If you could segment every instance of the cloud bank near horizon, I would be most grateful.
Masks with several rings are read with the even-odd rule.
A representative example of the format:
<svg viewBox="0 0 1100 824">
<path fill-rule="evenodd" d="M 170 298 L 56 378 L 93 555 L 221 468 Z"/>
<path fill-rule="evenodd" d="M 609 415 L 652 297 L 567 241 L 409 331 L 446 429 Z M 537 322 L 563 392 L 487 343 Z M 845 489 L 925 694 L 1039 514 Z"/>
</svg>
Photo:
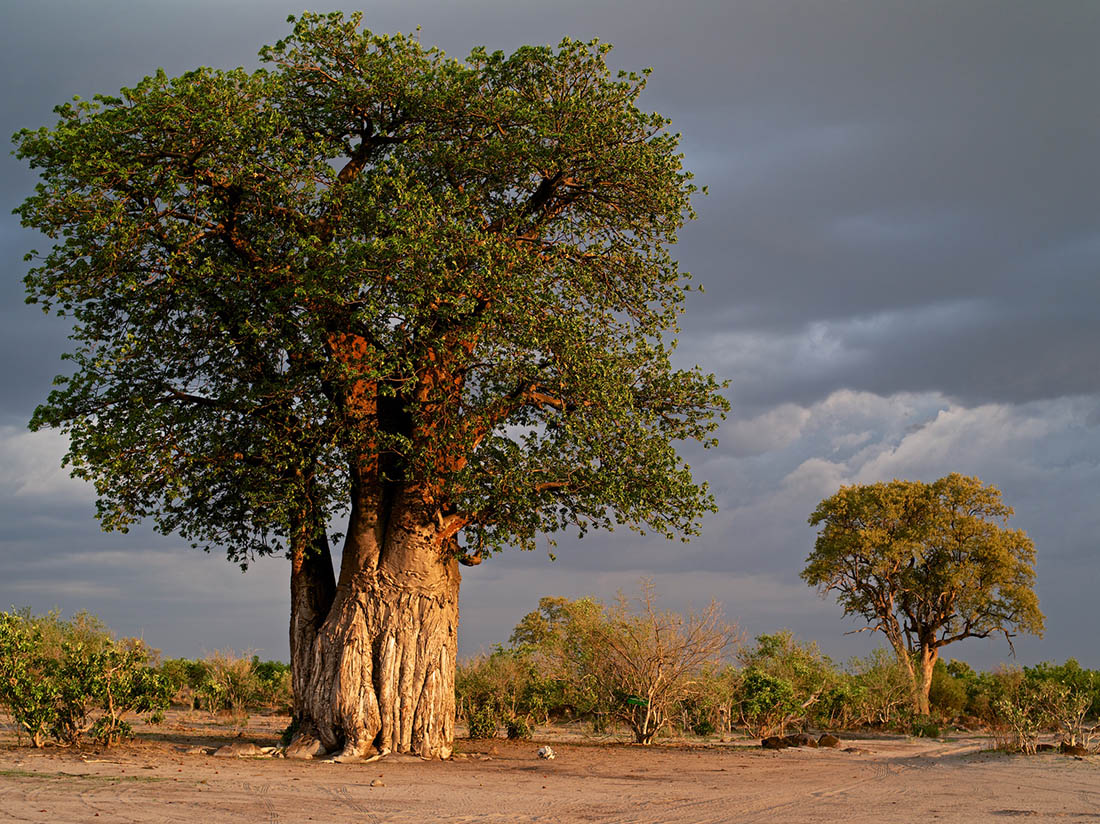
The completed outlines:
<svg viewBox="0 0 1100 824">
<path fill-rule="evenodd" d="M 1047 638 L 1017 643 L 1021 662 L 1074 656 L 1100 667 L 1089 614 L 1098 567 L 1100 471 L 1100 277 L 1100 163 L 1100 108 L 1092 85 L 1100 72 L 1100 6 L 1073 3 L 1043 9 L 1022 0 L 914 4 L 873 0 L 809 4 L 772 0 L 693 0 L 675 7 L 652 0 L 567 1 L 551 7 L 486 0 L 446 9 L 429 0 L 374 3 L 365 23 L 376 31 L 412 31 L 458 55 L 478 44 L 507 50 L 568 35 L 612 41 L 615 67 L 655 69 L 643 103 L 670 116 L 683 137 L 685 162 L 710 189 L 675 253 L 707 291 L 689 298 L 677 357 L 728 379 L 733 410 L 716 450 L 686 450 L 689 461 L 713 489 L 721 509 L 689 545 L 619 533 L 561 540 L 554 564 L 541 553 L 508 553 L 465 574 L 461 645 L 467 653 L 503 640 L 541 595 L 612 597 L 651 575 L 667 606 L 683 610 L 716 598 L 749 635 L 789 627 L 839 658 L 866 651 L 872 644 L 797 578 L 814 536 L 805 521 L 817 502 L 841 485 L 903 477 L 930 481 L 955 470 L 997 485 L 1038 548 L 1038 589 L 1048 620 Z M 243 576 L 231 564 L 140 528 L 125 536 L 98 532 L 91 490 L 58 468 L 66 443 L 56 432 L 26 433 L 25 424 L 59 367 L 67 327 L 22 304 L 23 253 L 46 245 L 7 216 L 0 231 L 0 603 L 98 611 L 119 633 L 140 634 L 173 656 L 232 646 L 286 657 L 287 569 L 279 559 L 262 560 Z M 0 64 L 7 79 L 1 116 L 8 132 L 52 122 L 51 107 L 73 95 L 112 92 L 163 65 L 172 74 L 200 65 L 253 66 L 257 49 L 283 35 L 291 8 L 278 0 L 247 0 L 227 9 L 207 0 L 158 3 L 42 1 L 13 8 L 0 39 Z M 0 200 L 8 214 L 32 189 L 34 174 L 9 157 L 0 162 Z M 1005 658 L 1004 643 L 966 642 L 947 652 L 986 666 Z"/>
</svg>

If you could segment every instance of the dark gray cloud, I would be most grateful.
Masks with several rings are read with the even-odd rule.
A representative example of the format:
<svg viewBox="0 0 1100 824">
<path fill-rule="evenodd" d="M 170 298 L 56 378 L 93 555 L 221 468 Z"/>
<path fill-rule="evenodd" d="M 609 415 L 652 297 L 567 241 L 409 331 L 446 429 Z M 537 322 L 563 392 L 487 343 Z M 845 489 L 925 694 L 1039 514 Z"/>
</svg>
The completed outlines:
<svg viewBox="0 0 1100 824">
<path fill-rule="evenodd" d="M 697 203 L 701 219 L 686 229 L 676 255 L 707 291 L 689 300 L 679 357 L 730 378 L 734 415 L 724 428 L 721 448 L 688 457 L 714 490 L 722 510 L 705 521 L 703 537 L 687 545 L 617 533 L 561 542 L 553 566 L 542 553 L 505 555 L 466 574 L 462 645 L 468 651 L 499 640 L 541 594 L 610 595 L 648 573 L 678 609 L 716 596 L 751 633 L 789 626 L 840 656 L 867 649 L 867 636 L 845 638 L 837 607 L 817 599 L 796 577 L 813 539 L 804 521 L 816 502 L 841 483 L 902 476 L 930 479 L 957 469 L 999 484 L 1040 547 L 1040 594 L 1050 619 L 1047 640 L 1019 646 L 1024 660 L 1072 655 L 1100 664 L 1084 615 L 1096 569 L 1092 537 L 1100 530 L 1094 504 L 1100 489 L 1100 324 L 1098 314 L 1100 104 L 1093 88 L 1100 73 L 1100 5 L 1090 3 L 970 2 L 703 0 L 674 4 L 653 0 L 542 3 L 481 0 L 452 5 L 414 0 L 375 3 L 364 19 L 374 31 L 411 31 L 459 56 L 480 43 L 495 49 L 597 36 L 616 45 L 611 63 L 624 68 L 655 67 L 644 104 L 673 117 L 690 167 L 712 193 Z M 23 252 L 45 244 L 8 217 L 0 229 L 0 603 L 94 609 L 122 632 L 139 632 L 174 655 L 233 645 L 285 656 L 285 570 L 278 560 L 263 562 L 243 577 L 232 566 L 141 530 L 127 537 L 97 533 L 90 492 L 55 468 L 65 446 L 53 434 L 20 431 L 61 365 L 67 327 L 22 304 Z M 199 65 L 254 65 L 257 48 L 282 36 L 293 5 L 265 0 L 233 3 L 41 0 L 7 8 L 0 38 L 4 132 L 51 123 L 51 107 L 75 94 L 111 93 L 162 66 L 172 74 Z M 0 161 L 0 211 L 10 212 L 33 187 L 34 176 L 11 157 Z M 992 663 L 1004 650 L 977 644 L 962 651 L 978 663 Z"/>
</svg>

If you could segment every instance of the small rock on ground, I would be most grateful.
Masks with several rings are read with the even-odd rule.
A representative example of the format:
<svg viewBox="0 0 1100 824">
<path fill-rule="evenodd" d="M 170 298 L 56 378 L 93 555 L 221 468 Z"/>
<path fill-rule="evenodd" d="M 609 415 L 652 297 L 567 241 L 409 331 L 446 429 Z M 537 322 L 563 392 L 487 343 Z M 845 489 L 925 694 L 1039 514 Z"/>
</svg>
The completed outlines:
<svg viewBox="0 0 1100 824">
<path fill-rule="evenodd" d="M 326 753 L 324 746 L 316 739 L 309 735 L 305 735 L 297 738 L 285 749 L 284 756 L 289 759 L 295 759 L 304 760 L 323 757 Z"/>
<path fill-rule="evenodd" d="M 1076 756 L 1086 756 L 1090 754 L 1089 750 L 1083 746 L 1070 744 L 1067 742 L 1062 742 L 1060 746 L 1060 751 L 1065 754 Z"/>
<path fill-rule="evenodd" d="M 803 747 L 818 748 L 817 740 L 805 733 L 787 735 L 784 739 L 789 747 Z"/>
<path fill-rule="evenodd" d="M 265 755 L 262 750 L 251 742 L 236 741 L 218 748 L 212 755 L 219 757 L 252 757 Z"/>
</svg>

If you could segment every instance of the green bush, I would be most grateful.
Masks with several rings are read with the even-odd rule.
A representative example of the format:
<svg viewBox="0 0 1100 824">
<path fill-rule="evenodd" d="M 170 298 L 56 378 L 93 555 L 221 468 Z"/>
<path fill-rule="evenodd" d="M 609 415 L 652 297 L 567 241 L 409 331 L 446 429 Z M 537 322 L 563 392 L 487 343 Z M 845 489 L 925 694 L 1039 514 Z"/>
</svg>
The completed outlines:
<svg viewBox="0 0 1100 824">
<path fill-rule="evenodd" d="M 717 729 L 713 721 L 706 718 L 698 720 L 689 727 L 693 733 L 701 737 L 706 737 L 715 734 Z"/>
<path fill-rule="evenodd" d="M 1089 717 L 1095 718 L 1100 715 L 1100 671 L 1082 668 L 1076 659 L 1070 658 L 1060 665 L 1045 661 L 1033 667 L 1025 667 L 1023 671 L 1026 680 L 1033 683 L 1050 682 L 1066 687 L 1076 696 L 1081 696 L 1081 700 L 1087 700 L 1085 712 Z"/>
<path fill-rule="evenodd" d="M 997 697 L 993 703 L 997 748 L 1031 754 L 1036 753 L 1040 732 L 1051 721 L 1048 701 L 1051 683 L 1028 684 L 1022 677 L 1007 684 L 1003 694 Z"/>
<path fill-rule="evenodd" d="M 750 669 L 743 674 L 738 695 L 739 716 L 751 735 L 761 737 L 784 731 L 787 725 L 801 715 L 801 708 L 796 696 L 794 688 L 789 681 L 756 669 Z"/>
<path fill-rule="evenodd" d="M 586 718 L 597 732 L 614 732 L 616 722 L 637 725 L 643 734 L 669 727 L 703 736 L 730 732 L 737 721 L 756 736 L 806 726 L 837 730 L 869 725 L 927 737 L 940 737 L 942 725 L 959 722 L 985 724 L 1010 740 L 1008 748 L 1026 748 L 1040 729 L 1058 729 L 1068 741 L 1088 741 L 1100 700 L 1100 672 L 1084 669 L 1076 661 L 978 673 L 963 661 L 936 662 L 929 693 L 931 716 L 913 717 L 912 682 L 907 668 L 891 651 L 881 648 L 839 670 L 814 644 L 797 640 L 789 631 L 761 635 L 739 656 L 743 670 L 726 664 L 720 656 L 701 656 L 677 670 L 675 688 L 655 701 L 644 677 L 646 662 L 683 658 L 681 649 L 670 645 L 684 619 L 655 611 L 650 603 L 640 612 L 608 607 L 590 599 L 545 598 L 517 624 L 508 646 L 459 663 L 455 681 L 459 708 L 474 735 L 493 735 L 502 723 L 514 735 L 521 721 L 528 726 L 558 718 Z M 1040 704 L 1026 697 L 1041 693 Z"/>
<path fill-rule="evenodd" d="M 59 697 L 56 681 L 49 677 L 52 662 L 44 655 L 41 628 L 15 613 L 0 613 L 0 700 L 9 710 L 20 729 L 30 736 L 33 746 L 41 747 L 56 724 L 59 712 Z"/>
<path fill-rule="evenodd" d="M 739 657 L 745 669 L 764 673 L 790 685 L 792 694 L 787 711 L 788 717 L 785 723 L 807 726 L 821 723 L 821 716 L 828 713 L 822 699 L 842 682 L 843 677 L 828 657 L 823 655 L 815 642 L 801 642 L 787 629 L 777 633 L 757 635 L 754 647 L 740 652 Z"/>
<path fill-rule="evenodd" d="M 740 674 L 733 666 L 716 664 L 702 667 L 693 676 L 686 693 L 679 702 L 678 723 L 681 731 L 690 731 L 696 735 L 704 737 L 719 733 L 731 733 L 736 714 L 734 706 L 736 702 L 735 696 L 739 686 Z"/>
<path fill-rule="evenodd" d="M 139 641 L 127 641 L 119 643 L 112 642 L 102 653 L 94 668 L 97 672 L 99 701 L 104 711 L 91 728 L 90 733 L 97 742 L 109 746 L 124 738 L 133 738 L 132 727 L 126 719 L 127 714 L 143 714 L 163 718 L 163 710 L 167 707 L 171 688 L 169 682 L 156 670 L 148 665 L 148 652 Z"/>
<path fill-rule="evenodd" d="M 204 661 L 182 658 L 164 660 L 160 668 L 160 672 L 169 682 L 172 692 L 172 703 L 183 706 L 189 709 L 197 709 L 199 705 L 198 693 L 206 677 L 207 670 Z"/>
<path fill-rule="evenodd" d="M 657 609 L 655 591 L 651 584 L 643 580 L 640 597 L 634 606 L 622 596 L 611 608 L 589 598 L 572 601 L 555 598 L 540 599 L 539 610 L 524 617 L 511 636 L 515 651 L 530 655 L 542 677 L 560 685 L 562 697 L 600 728 L 617 721 L 630 728 L 637 743 L 647 744 L 680 714 L 683 703 L 697 692 L 695 687 L 700 671 L 715 666 L 735 636 L 732 628 L 726 624 L 715 602 L 701 612 L 685 616 Z"/>
<path fill-rule="evenodd" d="M 246 654 L 238 654 L 230 650 L 209 653 L 204 660 L 205 676 L 197 691 L 205 709 L 213 714 L 226 710 L 235 718 L 246 718 L 250 707 L 254 706 L 261 693 L 261 685 L 254 668 L 253 657 Z"/>
<path fill-rule="evenodd" d="M 0 702 L 7 706 L 19 727 L 30 736 L 33 746 L 42 747 L 49 738 L 68 745 L 76 744 L 87 734 L 100 743 L 111 745 L 133 733 L 126 716 L 139 713 L 156 714 L 166 708 L 171 691 L 170 680 L 149 666 L 151 652 L 137 639 L 116 641 L 97 619 L 82 613 L 65 622 L 55 612 L 39 618 L 24 613 L 0 613 Z"/>
<path fill-rule="evenodd" d="M 292 710 L 293 701 L 290 665 L 279 661 L 261 661 L 257 655 L 238 654 L 231 651 L 219 651 L 207 655 L 204 659 L 194 660 L 184 658 L 170 659 L 163 662 L 159 670 L 171 685 L 173 703 L 192 709 L 204 709 L 213 713 L 226 711 L 240 717 L 251 711 L 270 711 L 288 713 Z"/>
<path fill-rule="evenodd" d="M 292 711 L 293 703 L 291 665 L 278 661 L 260 661 L 258 656 L 253 656 L 252 666 L 257 682 L 257 692 L 255 698 L 257 707 L 265 710 L 288 713 Z"/>
<path fill-rule="evenodd" d="M 508 720 L 505 725 L 507 738 L 513 740 L 530 740 L 533 736 L 534 729 L 525 717 L 513 717 Z"/>
<path fill-rule="evenodd" d="M 486 739 L 495 737 L 499 719 L 496 712 L 492 706 L 486 704 L 475 706 L 467 711 L 466 716 L 468 731 L 468 737 L 472 739 Z"/>
<path fill-rule="evenodd" d="M 67 745 L 76 744 L 95 722 L 94 718 L 89 721 L 89 717 L 99 705 L 102 694 L 100 677 L 106 667 L 102 651 L 95 650 L 84 641 L 62 641 L 59 658 L 52 662 L 52 677 L 56 684 L 58 700 L 58 713 L 51 731 L 54 738 Z"/>
<path fill-rule="evenodd" d="M 939 738 L 941 734 L 940 727 L 932 720 L 930 716 L 918 716 L 912 719 L 909 730 L 910 734 L 917 737 L 932 738 Z"/>
<path fill-rule="evenodd" d="M 853 714 L 857 725 L 869 725 L 889 728 L 898 726 L 909 718 L 911 699 L 912 683 L 908 673 L 891 652 L 878 648 L 865 658 L 853 658 L 848 667 L 853 687 L 853 695 L 858 695 L 859 701 Z"/>
<path fill-rule="evenodd" d="M 820 726 L 827 729 L 836 730 L 847 729 L 864 723 L 865 708 L 867 704 L 868 689 L 865 685 L 858 683 L 850 674 L 845 674 L 839 683 L 827 690 L 821 698 L 816 716 Z"/>
<path fill-rule="evenodd" d="M 945 722 L 951 722 L 958 718 L 966 708 L 968 698 L 967 683 L 964 679 L 953 676 L 942 660 L 936 662 L 933 673 L 929 697 L 930 706 L 933 712 Z"/>
</svg>

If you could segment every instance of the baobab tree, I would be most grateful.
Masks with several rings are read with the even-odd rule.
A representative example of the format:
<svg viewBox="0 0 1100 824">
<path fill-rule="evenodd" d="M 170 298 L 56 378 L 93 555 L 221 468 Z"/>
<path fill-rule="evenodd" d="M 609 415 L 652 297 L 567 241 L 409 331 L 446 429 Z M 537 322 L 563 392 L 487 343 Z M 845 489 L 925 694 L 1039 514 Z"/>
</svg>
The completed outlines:
<svg viewBox="0 0 1100 824">
<path fill-rule="evenodd" d="M 375 749 L 447 757 L 452 745 L 459 564 L 478 565 L 505 546 L 531 549 L 539 535 L 625 524 L 671 536 L 691 534 L 713 501 L 674 450 L 680 440 L 709 443 L 725 403 L 713 375 L 673 368 L 668 354 L 688 283 L 669 252 L 696 192 L 665 119 L 637 108 L 646 73 L 610 73 L 606 45 L 565 40 L 557 47 L 524 47 L 509 55 L 476 48 L 465 61 L 452 59 L 412 38 L 361 31 L 359 16 L 302 14 L 286 39 L 261 50 L 261 71 L 200 69 L 172 78 L 160 72 L 115 95 L 60 105 L 57 125 L 16 135 L 17 153 L 40 172 L 41 183 L 20 209 L 22 221 L 55 241 L 26 277 L 29 302 L 74 318 L 72 369 L 33 416 L 32 427 L 58 426 L 69 435 L 72 472 L 95 483 L 102 526 L 120 530 L 143 518 L 244 565 L 257 556 L 286 553 L 291 563 L 291 654 L 298 726 L 350 758 Z M 328 525 L 346 518 L 339 573 L 333 569 Z"/>
</svg>

